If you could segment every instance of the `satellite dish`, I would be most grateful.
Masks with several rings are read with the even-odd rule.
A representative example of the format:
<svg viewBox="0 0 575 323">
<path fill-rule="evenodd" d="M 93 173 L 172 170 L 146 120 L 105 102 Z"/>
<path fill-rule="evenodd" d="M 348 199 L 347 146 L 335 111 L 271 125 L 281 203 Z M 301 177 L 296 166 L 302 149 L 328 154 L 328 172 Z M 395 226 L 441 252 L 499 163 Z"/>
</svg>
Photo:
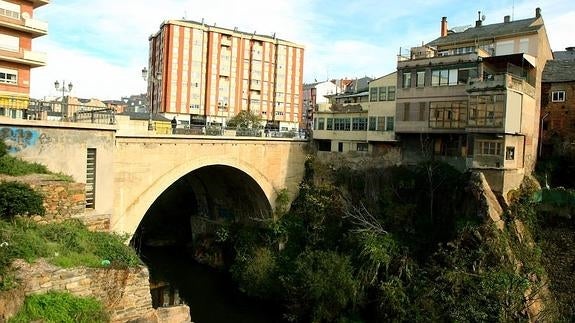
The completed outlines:
<svg viewBox="0 0 575 323">
<path fill-rule="evenodd" d="M 482 15 L 481 18 L 482 21 L 485 21 L 486 17 L 485 15 Z"/>
</svg>

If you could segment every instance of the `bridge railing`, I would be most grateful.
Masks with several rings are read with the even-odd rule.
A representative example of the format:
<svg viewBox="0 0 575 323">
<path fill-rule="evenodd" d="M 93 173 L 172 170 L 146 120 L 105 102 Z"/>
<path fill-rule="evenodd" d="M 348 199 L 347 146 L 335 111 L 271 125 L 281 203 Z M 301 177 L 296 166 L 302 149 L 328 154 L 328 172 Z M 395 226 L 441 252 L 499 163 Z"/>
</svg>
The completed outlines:
<svg viewBox="0 0 575 323">
<path fill-rule="evenodd" d="M 12 114 L 17 115 L 11 112 L 19 110 L 24 112 L 20 114 L 26 119 L 35 120 L 43 120 L 62 121 L 107 124 L 116 124 L 115 109 L 102 105 L 96 105 L 90 104 L 91 100 L 84 103 L 80 100 L 76 100 L 77 102 L 68 102 L 68 98 L 57 100 L 41 100 L 22 97 L 6 96 L 0 96 L 0 114 L 8 115 Z"/>
<path fill-rule="evenodd" d="M 114 107 L 109 107 L 102 103 L 98 104 L 94 104 L 92 100 L 84 100 L 73 98 L 61 98 L 57 100 L 41 100 L 22 97 L 6 96 L 0 95 L 0 115 L 18 115 L 30 120 L 39 120 L 58 121 L 112 125 L 117 124 L 116 111 Z M 196 125 L 190 125 L 185 128 L 176 128 L 173 132 L 174 134 L 193 135 L 223 136 L 228 137 L 257 137 L 306 139 L 307 135 L 301 131 L 284 131 L 268 129 L 234 128 L 223 128 L 218 125 Z M 24 111 L 17 114 L 12 111 L 17 110 Z"/>
</svg>

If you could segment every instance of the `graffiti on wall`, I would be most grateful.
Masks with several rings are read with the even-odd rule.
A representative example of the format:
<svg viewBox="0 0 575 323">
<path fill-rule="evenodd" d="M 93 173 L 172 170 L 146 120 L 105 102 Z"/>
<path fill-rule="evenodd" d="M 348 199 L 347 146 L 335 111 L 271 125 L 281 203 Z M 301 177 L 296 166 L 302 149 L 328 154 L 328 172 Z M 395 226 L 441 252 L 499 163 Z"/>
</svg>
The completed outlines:
<svg viewBox="0 0 575 323">
<path fill-rule="evenodd" d="M 7 147 L 9 153 L 16 153 L 21 151 L 25 149 L 36 145 L 41 138 L 42 134 L 38 131 L 33 129 L 28 129 L 9 127 L 0 128 L 0 138 L 6 143 Z"/>
</svg>

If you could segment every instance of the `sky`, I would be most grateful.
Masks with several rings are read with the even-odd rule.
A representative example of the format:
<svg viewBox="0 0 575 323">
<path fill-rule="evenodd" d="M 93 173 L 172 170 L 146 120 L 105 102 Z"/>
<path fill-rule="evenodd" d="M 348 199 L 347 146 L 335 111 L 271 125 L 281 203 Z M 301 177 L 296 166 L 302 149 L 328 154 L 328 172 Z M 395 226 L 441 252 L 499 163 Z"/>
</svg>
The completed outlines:
<svg viewBox="0 0 575 323">
<path fill-rule="evenodd" d="M 183 18 L 221 27 L 266 35 L 272 35 L 304 46 L 304 83 L 341 78 L 379 77 L 395 71 L 396 57 L 400 50 L 430 42 L 439 36 L 441 18 L 446 15 L 449 28 L 475 24 L 480 10 L 485 17 L 484 25 L 503 22 L 503 16 L 510 15 L 513 21 L 534 17 L 536 6 L 541 9 L 552 50 L 557 51 L 575 45 L 573 29 L 575 18 L 575 0 L 417 0 L 403 1 L 377 0 L 169 0 L 52 0 L 49 4 L 35 10 L 34 18 L 49 23 L 48 35 L 34 39 L 32 50 L 47 53 L 47 66 L 31 69 L 31 97 L 39 99 L 61 95 L 54 87 L 54 82 L 73 83 L 72 96 L 105 100 L 119 99 L 124 96 L 145 93 L 146 83 L 141 76 L 141 71 L 148 63 L 148 37 L 157 32 L 163 21 Z"/>
</svg>

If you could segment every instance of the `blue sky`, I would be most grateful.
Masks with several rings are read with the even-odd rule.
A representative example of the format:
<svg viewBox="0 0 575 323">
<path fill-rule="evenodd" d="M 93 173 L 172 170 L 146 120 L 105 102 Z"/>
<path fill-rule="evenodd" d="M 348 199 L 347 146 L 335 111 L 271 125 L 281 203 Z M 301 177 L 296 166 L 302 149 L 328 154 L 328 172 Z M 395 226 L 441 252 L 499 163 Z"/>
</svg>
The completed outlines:
<svg viewBox="0 0 575 323">
<path fill-rule="evenodd" d="M 40 98 L 58 95 L 53 84 L 55 80 L 74 83 L 72 95 L 85 98 L 118 99 L 123 96 L 145 92 L 146 85 L 139 72 L 147 64 L 149 36 L 157 31 L 164 20 L 185 18 L 232 29 L 237 26 L 240 30 L 276 36 L 305 46 L 304 67 L 304 82 L 333 78 L 378 77 L 394 71 L 399 50 L 431 41 L 439 36 L 441 17 L 446 16 L 450 27 L 474 24 L 480 10 L 486 17 L 484 24 L 500 23 L 507 14 L 516 20 L 534 17 L 536 6 L 541 8 L 552 50 L 563 50 L 568 46 L 575 46 L 574 28 L 575 14 L 575 0 L 478 0 L 474 1 L 432 0 L 390 1 L 386 0 L 215 0 L 203 1 L 191 0 L 55 0 L 35 11 L 35 18 L 49 23 L 49 35 L 33 40 L 33 50 L 48 53 L 48 66 L 32 69 L 31 97 Z"/>
</svg>

